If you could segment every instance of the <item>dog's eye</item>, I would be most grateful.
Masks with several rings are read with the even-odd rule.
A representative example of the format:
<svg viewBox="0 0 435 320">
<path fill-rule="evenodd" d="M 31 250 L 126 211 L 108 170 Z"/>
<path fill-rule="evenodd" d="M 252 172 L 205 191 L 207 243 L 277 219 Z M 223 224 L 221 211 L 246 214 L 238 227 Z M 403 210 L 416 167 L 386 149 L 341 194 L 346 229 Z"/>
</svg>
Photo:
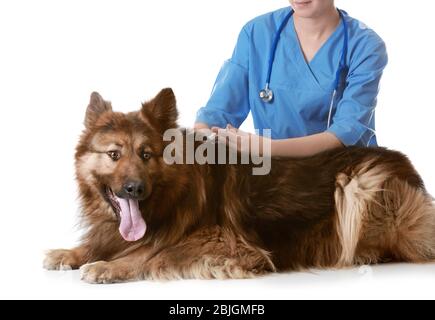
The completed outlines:
<svg viewBox="0 0 435 320">
<path fill-rule="evenodd" d="M 149 160 L 151 159 L 152 155 L 150 152 L 144 152 L 142 156 L 144 160 L 148 161 Z"/>
<path fill-rule="evenodd" d="M 118 161 L 121 157 L 121 153 L 118 151 L 111 151 L 107 152 L 107 155 L 114 161 Z"/>
</svg>

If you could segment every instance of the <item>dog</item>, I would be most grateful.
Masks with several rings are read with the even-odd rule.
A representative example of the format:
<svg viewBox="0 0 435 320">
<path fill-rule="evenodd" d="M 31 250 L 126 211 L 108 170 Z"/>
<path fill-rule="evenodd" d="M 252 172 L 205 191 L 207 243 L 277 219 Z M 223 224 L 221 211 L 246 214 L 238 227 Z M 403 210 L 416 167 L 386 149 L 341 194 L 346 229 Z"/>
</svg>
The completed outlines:
<svg viewBox="0 0 435 320">
<path fill-rule="evenodd" d="M 313 268 L 344 268 L 358 265 L 391 262 L 425 263 L 435 260 L 435 205 L 421 178 L 405 155 L 382 148 L 347 147 L 329 151 L 304 159 L 273 159 L 270 173 L 265 176 L 251 175 L 252 165 L 228 164 L 166 164 L 162 155 L 169 142 L 161 138 L 167 129 L 176 129 L 184 136 L 190 134 L 177 126 L 178 114 L 175 95 L 171 89 L 164 89 L 151 101 L 144 103 L 139 111 L 125 114 L 112 111 L 112 106 L 97 93 L 93 93 L 85 116 L 85 128 L 76 150 L 75 163 L 82 208 L 82 217 L 86 230 L 79 246 L 71 250 L 55 250 L 48 252 L 44 261 L 44 267 L 49 270 L 81 269 L 82 281 L 99 284 L 144 280 L 206 279 L 240 279 L 257 277 L 271 273 L 295 271 Z"/>
</svg>

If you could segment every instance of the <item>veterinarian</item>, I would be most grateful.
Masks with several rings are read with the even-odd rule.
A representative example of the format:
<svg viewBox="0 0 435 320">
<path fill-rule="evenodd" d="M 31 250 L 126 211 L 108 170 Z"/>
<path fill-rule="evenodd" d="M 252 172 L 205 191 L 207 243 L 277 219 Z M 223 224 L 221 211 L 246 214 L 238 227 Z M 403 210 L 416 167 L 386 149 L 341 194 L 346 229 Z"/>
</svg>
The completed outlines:
<svg viewBox="0 0 435 320">
<path fill-rule="evenodd" d="M 224 64 L 218 76 L 208 103 L 198 111 L 195 128 L 200 130 L 209 128 L 216 132 L 222 127 L 230 134 L 242 139 L 252 139 L 253 135 L 237 130 L 251 111 L 255 127 L 260 132 L 265 129 L 271 129 L 271 156 L 292 157 L 306 157 L 331 149 L 347 146 L 376 146 L 375 121 L 375 110 L 381 77 L 388 60 L 385 44 L 377 34 L 361 22 L 351 17 L 344 11 L 336 9 L 334 0 L 290 0 L 291 6 L 259 17 L 246 24 L 240 34 L 232 58 Z"/>
</svg>

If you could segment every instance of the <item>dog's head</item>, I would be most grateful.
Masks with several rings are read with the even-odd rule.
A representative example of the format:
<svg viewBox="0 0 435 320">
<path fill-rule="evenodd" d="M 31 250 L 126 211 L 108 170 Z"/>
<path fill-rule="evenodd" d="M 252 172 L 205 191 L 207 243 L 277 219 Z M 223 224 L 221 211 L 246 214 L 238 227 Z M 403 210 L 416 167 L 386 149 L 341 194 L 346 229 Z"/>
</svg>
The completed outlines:
<svg viewBox="0 0 435 320">
<path fill-rule="evenodd" d="M 120 221 L 119 229 L 124 239 L 128 241 L 137 241 L 145 235 L 146 225 L 140 208 L 148 201 L 157 185 L 168 178 L 164 176 L 172 173 L 163 160 L 164 143 L 161 137 L 166 130 L 177 127 L 177 119 L 178 115 L 174 93 L 171 89 L 164 89 L 152 100 L 143 104 L 140 111 L 126 114 L 113 112 L 110 102 L 105 101 L 98 93 L 92 93 L 85 119 L 85 131 L 77 148 L 76 157 L 76 168 L 78 180 L 83 192 L 92 194 L 92 200 L 96 196 L 107 205 L 113 215 L 118 217 Z"/>
</svg>

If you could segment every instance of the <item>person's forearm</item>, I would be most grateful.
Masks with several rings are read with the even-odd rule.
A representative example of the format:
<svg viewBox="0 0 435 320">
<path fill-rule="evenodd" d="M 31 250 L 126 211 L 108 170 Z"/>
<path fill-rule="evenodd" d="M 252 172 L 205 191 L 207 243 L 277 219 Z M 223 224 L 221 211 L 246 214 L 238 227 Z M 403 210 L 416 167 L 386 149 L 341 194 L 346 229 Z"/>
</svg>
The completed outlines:
<svg viewBox="0 0 435 320">
<path fill-rule="evenodd" d="M 327 132 L 317 134 L 305 137 L 288 139 L 282 140 L 273 140 L 271 144 L 271 150 L 272 156 L 277 157 L 306 157 L 310 156 L 329 150 L 339 148 L 344 146 L 338 138 L 334 134 Z"/>
<path fill-rule="evenodd" d="M 210 129 L 208 125 L 204 123 L 195 123 L 194 128 L 195 130 L 199 130 Z"/>
</svg>

